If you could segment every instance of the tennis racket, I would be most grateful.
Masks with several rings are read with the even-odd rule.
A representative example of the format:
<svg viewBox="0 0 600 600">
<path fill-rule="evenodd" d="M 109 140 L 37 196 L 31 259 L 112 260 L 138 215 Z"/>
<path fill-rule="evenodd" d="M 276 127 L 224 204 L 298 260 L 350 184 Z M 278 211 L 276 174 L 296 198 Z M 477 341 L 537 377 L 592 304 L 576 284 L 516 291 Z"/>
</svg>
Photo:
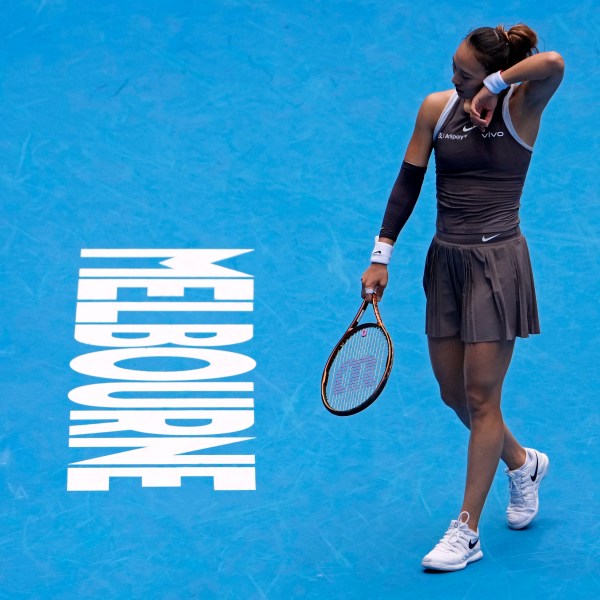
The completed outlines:
<svg viewBox="0 0 600 600">
<path fill-rule="evenodd" d="M 388 380 L 393 362 L 393 347 L 391 338 L 382 321 L 377 304 L 377 296 L 374 292 L 372 303 L 377 323 L 358 324 L 369 304 L 364 300 L 352 323 L 334 349 L 326 363 L 321 382 L 321 396 L 327 410 L 338 416 L 348 416 L 362 411 L 374 402 L 383 390 Z"/>
</svg>

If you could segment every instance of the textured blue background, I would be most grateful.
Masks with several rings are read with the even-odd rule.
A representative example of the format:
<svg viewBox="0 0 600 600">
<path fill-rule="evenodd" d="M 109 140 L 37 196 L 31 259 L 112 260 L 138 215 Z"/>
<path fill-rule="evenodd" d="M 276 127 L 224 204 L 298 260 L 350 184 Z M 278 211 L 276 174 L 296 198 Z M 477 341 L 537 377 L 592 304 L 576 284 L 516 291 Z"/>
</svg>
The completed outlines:
<svg viewBox="0 0 600 600">
<path fill-rule="evenodd" d="M 2 399 L 0 406 L 0 598 L 238 599 L 243 598 L 591 598 L 600 594 L 598 530 L 598 303 L 599 243 L 597 141 L 598 12 L 593 1 L 509 2 L 462 6 L 449 1 L 158 1 L 11 0 L 0 7 L 0 115 L 1 255 L 3 260 Z M 481 521 L 484 560 L 455 575 L 423 574 L 419 562 L 458 511 L 463 486 L 467 433 L 440 402 L 428 361 L 423 327 L 422 264 L 434 227 L 434 179 L 431 167 L 419 203 L 395 253 L 392 280 L 381 310 L 396 344 L 397 359 L 391 382 L 375 405 L 356 417 L 340 420 L 324 412 L 319 399 L 320 372 L 332 346 L 357 308 L 360 279 L 420 103 L 427 92 L 450 87 L 450 58 L 461 38 L 474 26 L 525 21 L 540 32 L 541 48 L 561 51 L 568 65 L 565 81 L 544 117 L 523 199 L 522 222 L 532 252 L 544 335 L 519 342 L 505 390 L 504 413 L 519 439 L 550 454 L 552 474 L 543 484 L 541 513 L 532 528 L 517 533 L 505 527 L 506 481 L 499 472 Z M 69 390 L 85 380 L 69 370 L 69 360 L 87 350 L 72 339 L 81 248 L 116 248 L 254 248 L 254 252 L 229 263 L 256 276 L 255 339 L 243 348 L 257 360 L 255 440 L 243 449 L 257 454 L 258 489 L 254 492 L 213 492 L 208 481 L 187 479 L 179 489 L 142 489 L 137 480 L 115 482 L 110 493 L 66 493 L 66 466 L 78 456 L 68 448 Z"/>
</svg>

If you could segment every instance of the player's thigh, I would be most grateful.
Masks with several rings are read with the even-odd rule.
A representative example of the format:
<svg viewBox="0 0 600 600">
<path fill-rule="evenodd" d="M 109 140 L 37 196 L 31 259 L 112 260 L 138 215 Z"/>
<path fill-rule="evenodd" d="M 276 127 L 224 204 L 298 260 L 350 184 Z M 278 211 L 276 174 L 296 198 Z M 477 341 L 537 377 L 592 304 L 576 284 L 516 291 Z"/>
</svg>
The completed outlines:
<svg viewBox="0 0 600 600">
<path fill-rule="evenodd" d="M 464 384 L 469 406 L 476 406 L 483 403 L 490 402 L 499 403 L 502 386 L 512 358 L 514 347 L 514 340 L 509 341 L 487 342 L 465 344 L 464 355 Z"/>
<path fill-rule="evenodd" d="M 453 407 L 465 403 L 464 358 L 465 345 L 458 336 L 449 338 L 436 338 L 428 337 L 428 343 L 430 359 L 433 371 L 440 388 L 442 398 L 446 404 Z"/>
</svg>

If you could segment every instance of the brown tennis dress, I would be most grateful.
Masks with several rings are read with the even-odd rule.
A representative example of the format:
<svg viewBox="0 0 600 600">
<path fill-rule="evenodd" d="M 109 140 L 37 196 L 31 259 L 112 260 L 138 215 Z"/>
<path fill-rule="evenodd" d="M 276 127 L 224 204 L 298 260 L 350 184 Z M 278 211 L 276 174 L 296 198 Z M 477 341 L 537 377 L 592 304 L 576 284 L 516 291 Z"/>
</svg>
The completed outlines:
<svg viewBox="0 0 600 600">
<path fill-rule="evenodd" d="M 519 229 L 519 214 L 520 200 L 533 149 L 519 137 L 510 119 L 509 100 L 515 88 L 513 86 L 501 94 L 489 127 L 483 132 L 473 126 L 463 107 L 463 101 L 453 94 L 440 117 L 434 133 L 434 147 L 436 167 L 437 205 L 436 234 L 428 251 L 423 282 L 427 300 L 426 315 L 426 334 L 433 338 L 458 336 L 466 343 L 507 340 L 540 332 L 533 276 L 527 244 Z"/>
</svg>

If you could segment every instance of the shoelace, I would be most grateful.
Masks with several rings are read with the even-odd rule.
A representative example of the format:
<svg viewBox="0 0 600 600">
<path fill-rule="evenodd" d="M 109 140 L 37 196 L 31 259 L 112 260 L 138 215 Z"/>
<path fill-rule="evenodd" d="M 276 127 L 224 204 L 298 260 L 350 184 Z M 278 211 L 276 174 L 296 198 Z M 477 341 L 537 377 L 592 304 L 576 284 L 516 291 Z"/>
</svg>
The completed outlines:
<svg viewBox="0 0 600 600">
<path fill-rule="evenodd" d="M 461 528 L 461 524 L 467 525 L 470 516 L 467 511 L 463 511 L 454 523 L 446 532 L 441 540 L 439 541 L 438 546 L 440 550 L 456 553 L 457 549 L 456 544 L 461 538 L 461 532 L 466 538 L 466 533 Z M 464 515 L 466 515 L 466 520 L 464 521 L 460 518 Z M 463 548 L 464 544 L 462 544 Z"/>
<path fill-rule="evenodd" d="M 509 486 L 510 500 L 511 504 L 519 505 L 524 504 L 527 496 L 531 495 L 533 490 L 531 485 L 527 485 L 529 481 L 527 478 L 527 473 L 508 473 L 509 481 Z"/>
</svg>

